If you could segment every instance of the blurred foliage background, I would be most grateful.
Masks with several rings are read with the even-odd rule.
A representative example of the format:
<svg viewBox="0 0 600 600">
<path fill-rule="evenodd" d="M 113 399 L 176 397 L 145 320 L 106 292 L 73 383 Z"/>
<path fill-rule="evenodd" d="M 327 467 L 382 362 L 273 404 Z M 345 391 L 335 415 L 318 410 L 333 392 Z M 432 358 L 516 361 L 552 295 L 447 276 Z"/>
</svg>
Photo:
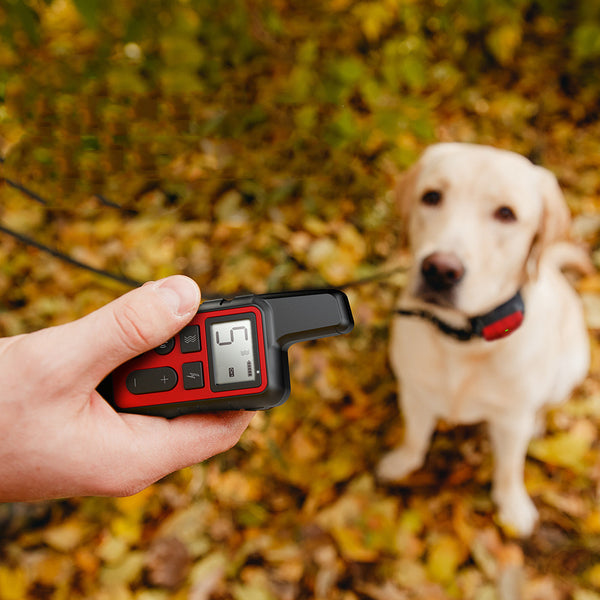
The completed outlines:
<svg viewBox="0 0 600 600">
<path fill-rule="evenodd" d="M 455 140 L 491 144 L 521 153 L 556 172 L 575 218 L 573 235 L 587 244 L 599 264 L 600 193 L 600 2 L 579 0 L 1 0 L 0 13 L 0 333 L 6 337 L 74 319 L 102 305 L 141 281 L 184 272 L 199 281 L 205 296 L 341 284 L 408 263 L 390 188 L 394 180 L 430 142 Z M 240 600 L 461 598 L 479 600 L 600 598 L 600 449 L 597 441 L 600 422 L 600 280 L 591 276 L 578 284 L 585 301 L 593 350 L 592 373 L 572 402 L 549 415 L 547 435 L 531 444 L 526 483 L 541 513 L 542 522 L 530 541 L 514 541 L 495 524 L 489 495 L 491 460 L 485 431 L 473 427 L 438 432 L 426 467 L 397 489 L 378 486 L 372 472 L 380 456 L 403 436 L 386 355 L 390 310 L 405 279 L 401 274 L 348 289 L 357 324 L 352 336 L 299 346 L 291 351 L 293 395 L 284 406 L 257 416 L 239 446 L 223 456 L 173 475 L 134 497 L 0 505 L 0 599 L 45 598 Z"/>
</svg>

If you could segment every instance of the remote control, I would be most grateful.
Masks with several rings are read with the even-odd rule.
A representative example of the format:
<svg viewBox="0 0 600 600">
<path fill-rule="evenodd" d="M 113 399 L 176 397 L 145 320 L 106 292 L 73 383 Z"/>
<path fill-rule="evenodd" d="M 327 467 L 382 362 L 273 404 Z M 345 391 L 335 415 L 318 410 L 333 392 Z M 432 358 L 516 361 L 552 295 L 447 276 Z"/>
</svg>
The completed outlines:
<svg viewBox="0 0 600 600">
<path fill-rule="evenodd" d="M 197 314 L 179 333 L 156 348 L 121 365 L 104 380 L 98 390 L 118 411 L 172 418 L 186 413 L 226 410 L 265 410 L 283 403 L 291 393 L 287 352 L 292 343 L 348 333 L 354 324 L 349 302 L 345 294 L 338 290 L 306 290 L 211 300 L 202 303 Z"/>
</svg>

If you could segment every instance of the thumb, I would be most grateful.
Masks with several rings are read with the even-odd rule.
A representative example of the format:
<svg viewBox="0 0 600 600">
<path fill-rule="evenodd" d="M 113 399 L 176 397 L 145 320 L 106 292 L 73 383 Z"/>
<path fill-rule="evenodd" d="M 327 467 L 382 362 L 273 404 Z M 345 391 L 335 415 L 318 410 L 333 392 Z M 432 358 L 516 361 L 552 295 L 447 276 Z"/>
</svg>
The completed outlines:
<svg viewBox="0 0 600 600">
<path fill-rule="evenodd" d="M 130 292 L 81 319 L 59 327 L 64 341 L 62 345 L 70 356 L 66 358 L 74 372 L 85 373 L 88 381 L 92 378 L 96 384 L 112 370 L 124 362 L 159 345 L 180 330 L 196 314 L 200 300 L 200 290 L 194 281 L 184 276 L 176 275 L 154 282 L 150 282 Z"/>
</svg>

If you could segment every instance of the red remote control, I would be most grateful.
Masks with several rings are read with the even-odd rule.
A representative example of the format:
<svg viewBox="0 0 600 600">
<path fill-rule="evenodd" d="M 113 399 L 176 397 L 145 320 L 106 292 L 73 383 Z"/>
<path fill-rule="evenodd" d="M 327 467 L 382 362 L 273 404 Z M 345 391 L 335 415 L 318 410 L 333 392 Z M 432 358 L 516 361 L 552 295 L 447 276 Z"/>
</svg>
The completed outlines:
<svg viewBox="0 0 600 600">
<path fill-rule="evenodd" d="M 171 418 L 185 413 L 224 410 L 264 410 L 283 403 L 291 393 L 287 349 L 295 342 L 348 333 L 353 327 L 353 318 L 346 295 L 340 290 L 307 290 L 204 301 L 195 317 L 177 335 L 156 348 L 125 363 L 112 372 L 99 387 L 99 391 L 118 411 L 161 416 Z"/>
</svg>

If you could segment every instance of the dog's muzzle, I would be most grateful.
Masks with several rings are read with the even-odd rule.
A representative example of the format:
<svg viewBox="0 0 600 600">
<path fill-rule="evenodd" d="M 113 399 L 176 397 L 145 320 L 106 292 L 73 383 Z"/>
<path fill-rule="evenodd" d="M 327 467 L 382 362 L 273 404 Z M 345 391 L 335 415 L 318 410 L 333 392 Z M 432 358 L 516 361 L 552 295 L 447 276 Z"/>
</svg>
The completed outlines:
<svg viewBox="0 0 600 600">
<path fill-rule="evenodd" d="M 421 273 L 424 282 L 428 288 L 436 292 L 442 292 L 450 290 L 460 282 L 465 274 L 465 270 L 464 266 L 458 257 L 454 253 L 434 252 L 424 258 L 421 264 Z"/>
</svg>

